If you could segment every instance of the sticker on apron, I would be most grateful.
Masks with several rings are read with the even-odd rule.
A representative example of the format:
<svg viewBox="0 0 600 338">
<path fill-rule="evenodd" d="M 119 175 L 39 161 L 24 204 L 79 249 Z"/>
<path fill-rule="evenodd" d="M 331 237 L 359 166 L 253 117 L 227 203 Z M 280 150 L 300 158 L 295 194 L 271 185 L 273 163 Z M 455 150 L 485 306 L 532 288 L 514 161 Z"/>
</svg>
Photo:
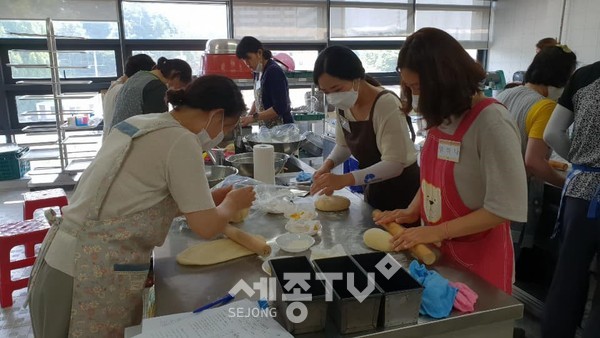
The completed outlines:
<svg viewBox="0 0 600 338">
<path fill-rule="evenodd" d="M 450 161 L 457 163 L 459 163 L 461 142 L 439 139 L 437 159 L 440 159 Z"/>
<path fill-rule="evenodd" d="M 347 132 L 351 133 L 350 123 L 349 123 L 348 119 L 342 116 L 340 116 L 340 121 L 342 128 L 346 130 Z"/>
</svg>

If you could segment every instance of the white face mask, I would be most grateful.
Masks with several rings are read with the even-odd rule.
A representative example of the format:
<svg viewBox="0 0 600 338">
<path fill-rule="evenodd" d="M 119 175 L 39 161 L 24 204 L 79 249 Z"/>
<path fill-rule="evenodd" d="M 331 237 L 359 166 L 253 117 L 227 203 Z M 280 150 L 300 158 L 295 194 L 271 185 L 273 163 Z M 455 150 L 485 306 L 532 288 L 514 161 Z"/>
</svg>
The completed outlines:
<svg viewBox="0 0 600 338">
<path fill-rule="evenodd" d="M 263 66 L 262 62 L 258 62 L 258 63 L 255 70 L 253 71 L 256 73 L 261 73 L 263 70 Z"/>
<path fill-rule="evenodd" d="M 414 95 L 413 93 L 412 98 L 412 107 L 415 112 L 419 111 L 418 110 L 419 95 Z"/>
<path fill-rule="evenodd" d="M 209 150 L 217 146 L 224 138 L 223 126 L 224 124 L 224 114 L 221 125 L 221 130 L 215 138 L 211 138 L 207 130 L 208 126 L 209 127 L 213 117 L 214 117 L 214 113 L 210 118 L 205 128 L 200 131 L 197 135 L 198 136 L 203 149 L 204 151 Z"/>
<path fill-rule="evenodd" d="M 556 101 L 559 99 L 562 94 L 564 90 L 564 88 L 559 88 L 551 86 L 549 86 L 547 87 L 548 93 L 547 98 Z"/>
<path fill-rule="evenodd" d="M 356 103 L 358 96 L 358 90 L 354 90 L 353 88 L 349 91 L 330 93 L 326 95 L 328 103 L 340 109 L 344 110 L 348 110 Z"/>
</svg>

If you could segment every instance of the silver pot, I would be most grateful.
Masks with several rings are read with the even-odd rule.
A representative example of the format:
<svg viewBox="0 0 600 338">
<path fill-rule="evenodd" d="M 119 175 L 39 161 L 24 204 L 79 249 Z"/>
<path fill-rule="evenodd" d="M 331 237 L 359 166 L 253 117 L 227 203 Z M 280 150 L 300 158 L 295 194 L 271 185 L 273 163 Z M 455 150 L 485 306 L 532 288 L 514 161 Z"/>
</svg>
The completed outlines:
<svg viewBox="0 0 600 338">
<path fill-rule="evenodd" d="M 262 142 L 257 140 L 258 134 L 253 134 L 246 136 L 246 142 L 250 148 L 249 151 L 254 147 L 254 145 L 260 144 L 264 144 L 273 145 L 275 152 L 284 153 L 289 155 L 293 155 L 305 141 L 307 139 L 303 134 L 298 141 L 288 142 Z"/>
<path fill-rule="evenodd" d="M 253 152 L 245 153 L 235 154 L 230 156 L 225 160 L 239 170 L 239 175 L 250 177 L 254 177 L 254 173 Z M 275 174 L 279 174 L 283 170 L 286 163 L 289 158 L 289 155 L 282 153 L 278 153 L 276 152 L 274 156 L 274 164 Z"/>
<path fill-rule="evenodd" d="M 205 51 L 208 54 L 235 54 L 236 50 L 239 40 L 235 39 L 211 39 L 207 41 Z"/>
<path fill-rule="evenodd" d="M 230 166 L 214 165 L 204 167 L 210 189 L 222 181 L 228 176 L 238 174 L 238 170 L 235 168 Z"/>
</svg>

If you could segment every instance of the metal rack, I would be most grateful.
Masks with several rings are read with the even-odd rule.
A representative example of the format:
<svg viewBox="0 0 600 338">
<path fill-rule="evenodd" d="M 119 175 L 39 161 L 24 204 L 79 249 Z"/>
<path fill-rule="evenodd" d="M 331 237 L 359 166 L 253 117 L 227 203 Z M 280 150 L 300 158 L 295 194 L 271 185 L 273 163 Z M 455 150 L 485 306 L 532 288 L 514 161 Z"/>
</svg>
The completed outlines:
<svg viewBox="0 0 600 338">
<path fill-rule="evenodd" d="M 67 69 L 86 69 L 90 66 L 63 66 L 59 65 L 56 39 L 85 39 L 81 37 L 55 35 L 52 21 L 49 17 L 46 21 L 46 34 L 33 34 L 37 37 L 46 37 L 49 59 L 49 64 L 6 64 L 12 68 L 23 68 L 50 69 L 50 80 L 26 80 L 18 81 L 16 85 L 42 85 L 51 86 L 52 94 L 44 95 L 25 95 L 17 99 L 22 100 L 51 100 L 54 104 L 54 109 L 30 110 L 22 113 L 26 115 L 54 116 L 54 121 L 42 124 L 27 126 L 21 130 L 29 135 L 38 134 L 57 135 L 56 141 L 31 142 L 28 146 L 38 146 L 40 149 L 33 149 L 23 158 L 33 161 L 59 160 L 61 166 L 38 166 L 37 173 L 33 171 L 29 173 L 33 179 L 29 185 L 53 186 L 75 185 L 78 175 L 74 175 L 85 169 L 84 160 L 88 163 L 95 157 L 97 151 L 86 149 L 67 150 L 69 145 L 76 146 L 97 144 L 101 138 L 101 131 L 94 131 L 98 124 L 82 127 L 76 127 L 68 125 L 66 117 L 78 115 L 92 115 L 94 110 L 80 109 L 64 109 L 63 100 L 84 99 L 90 99 L 95 97 L 98 93 L 63 93 L 61 86 L 65 84 L 89 84 L 93 81 L 71 80 L 61 80 L 60 70 Z M 60 177 L 47 177 L 41 181 L 34 179 L 34 175 L 46 176 L 50 172 L 57 173 Z M 14 35 L 32 36 L 32 34 L 10 33 Z M 80 51 L 71 51 L 76 54 Z M 74 131 L 79 133 L 73 135 Z"/>
</svg>

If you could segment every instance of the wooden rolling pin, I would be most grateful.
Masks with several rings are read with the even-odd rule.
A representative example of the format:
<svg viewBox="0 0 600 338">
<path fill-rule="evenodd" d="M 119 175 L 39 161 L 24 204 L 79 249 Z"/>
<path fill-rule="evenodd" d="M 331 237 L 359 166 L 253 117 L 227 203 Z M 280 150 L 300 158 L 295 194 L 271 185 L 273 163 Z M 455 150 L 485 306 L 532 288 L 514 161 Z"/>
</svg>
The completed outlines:
<svg viewBox="0 0 600 338">
<path fill-rule="evenodd" d="M 436 261 L 437 257 L 435 253 L 425 244 L 418 244 L 413 247 L 409 249 L 412 255 L 419 260 L 427 265 L 431 265 Z M 385 225 L 380 225 L 393 236 L 400 234 L 406 230 L 404 227 L 394 222 L 392 222 Z M 372 212 L 373 217 L 377 217 L 381 214 L 381 210 L 375 210 Z"/>
<path fill-rule="evenodd" d="M 563 162 L 552 160 L 548 160 L 549 165 L 553 168 L 557 170 L 563 171 L 567 171 L 568 167 L 568 164 Z"/>
<path fill-rule="evenodd" d="M 271 252 L 271 247 L 267 244 L 265 240 L 253 235 L 249 234 L 244 231 L 233 226 L 228 224 L 225 228 L 223 232 L 228 238 L 241 245 L 251 251 L 259 255 L 264 256 L 269 256 Z"/>
</svg>

